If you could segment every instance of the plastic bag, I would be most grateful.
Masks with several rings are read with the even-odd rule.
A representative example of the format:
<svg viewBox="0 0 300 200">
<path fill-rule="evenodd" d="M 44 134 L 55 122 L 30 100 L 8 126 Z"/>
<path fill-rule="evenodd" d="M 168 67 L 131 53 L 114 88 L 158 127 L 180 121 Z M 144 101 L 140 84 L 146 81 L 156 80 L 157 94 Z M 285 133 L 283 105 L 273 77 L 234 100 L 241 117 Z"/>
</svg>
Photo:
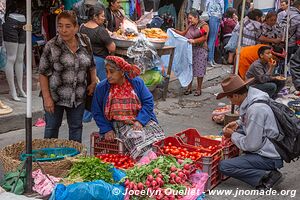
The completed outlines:
<svg viewBox="0 0 300 200">
<path fill-rule="evenodd" d="M 32 173 L 32 178 L 34 179 L 34 183 L 33 190 L 34 191 L 38 193 L 43 196 L 47 196 L 51 194 L 55 186 L 55 182 L 59 182 L 61 179 L 53 176 L 47 175 L 47 176 L 42 173 L 41 169 L 38 169 Z M 51 180 L 47 179 L 50 178 Z"/>
<path fill-rule="evenodd" d="M 108 200 L 106 199 L 115 200 L 123 200 L 124 198 L 125 189 L 122 185 L 113 184 L 115 185 L 109 184 L 101 180 L 98 181 L 90 182 L 82 183 L 84 182 L 77 183 L 67 186 L 67 187 L 61 184 L 58 184 L 55 189 L 55 198 L 52 197 L 49 199 L 54 200 L 96 200 L 94 199 L 101 200 Z"/>
<path fill-rule="evenodd" d="M 127 175 L 126 174 L 124 171 L 114 168 L 111 169 L 111 170 L 113 177 L 113 178 L 115 182 L 118 182 Z"/>
<path fill-rule="evenodd" d="M 149 70 L 145 72 L 145 73 L 140 76 L 143 80 L 146 86 L 149 87 L 157 85 L 161 83 L 163 79 L 163 77 L 160 71 L 156 70 L 152 70 L 154 69 L 150 70 Z"/>
<path fill-rule="evenodd" d="M 141 16 L 139 20 L 137 21 L 136 22 L 137 25 L 142 27 L 146 27 L 147 24 L 150 23 L 153 17 L 153 12 L 148 12 L 150 13 L 147 13 Z"/>
<path fill-rule="evenodd" d="M 95 199 L 100 200 L 104 200 L 108 199 L 113 200 L 123 200 L 124 198 L 125 189 L 124 186 L 117 184 L 110 184 L 105 182 L 105 181 L 99 180 L 100 181 L 88 182 L 83 183 L 83 182 L 73 184 L 66 186 L 62 184 L 57 184 L 49 200 L 83 200 L 81 199 L 88 200 L 93 200 Z M 115 182 L 119 182 L 120 180 L 126 176 L 125 172 L 115 168 L 112 168 L 113 176 L 113 178 Z"/>
<path fill-rule="evenodd" d="M 126 30 L 130 30 L 134 33 L 136 34 L 138 33 L 137 24 L 126 17 L 125 17 L 122 24 L 121 23 L 121 28 L 124 33 Z"/>
<path fill-rule="evenodd" d="M 123 200 L 124 198 L 125 189 L 122 185 L 116 184 L 110 184 L 105 182 L 105 181 L 100 180 L 98 181 L 89 182 L 83 183 L 77 183 L 66 186 L 62 184 L 57 184 L 49 200 L 83 200 L 81 199 L 88 200 L 92 200 L 96 199 L 100 200 L 104 200 L 108 199 L 113 200 Z M 120 180 L 126 176 L 125 172 L 115 168 L 112 168 L 113 176 L 113 178 L 115 182 L 119 182 Z"/>
<path fill-rule="evenodd" d="M 133 59 L 134 64 L 135 64 L 141 68 L 141 71 L 142 75 L 146 71 L 158 66 L 162 65 L 161 59 L 160 58 L 152 44 L 143 34 L 138 34 L 138 38 L 132 46 L 128 48 L 127 52 L 127 56 L 132 59 Z"/>
<path fill-rule="evenodd" d="M 239 36 L 238 32 L 234 31 L 233 30 L 232 35 L 227 44 L 224 48 L 228 51 L 235 52 L 238 45 L 238 42 Z"/>
<path fill-rule="evenodd" d="M 127 132 L 126 137 L 132 139 L 142 138 L 143 142 L 145 141 L 145 135 L 144 131 L 137 130 L 133 130 L 132 128 Z"/>
<path fill-rule="evenodd" d="M 144 165 L 149 164 L 153 159 L 154 161 L 157 157 L 156 153 L 151 150 L 150 150 L 146 152 L 143 157 L 139 160 L 138 165 Z"/>
<path fill-rule="evenodd" d="M 208 174 L 206 173 L 196 172 L 190 176 L 190 180 L 193 184 L 194 186 L 193 190 L 196 191 L 196 194 L 191 193 L 183 197 L 182 200 L 195 200 L 199 198 L 200 196 L 200 200 L 203 196 L 204 190 L 205 189 L 205 185 L 208 179 Z"/>
</svg>

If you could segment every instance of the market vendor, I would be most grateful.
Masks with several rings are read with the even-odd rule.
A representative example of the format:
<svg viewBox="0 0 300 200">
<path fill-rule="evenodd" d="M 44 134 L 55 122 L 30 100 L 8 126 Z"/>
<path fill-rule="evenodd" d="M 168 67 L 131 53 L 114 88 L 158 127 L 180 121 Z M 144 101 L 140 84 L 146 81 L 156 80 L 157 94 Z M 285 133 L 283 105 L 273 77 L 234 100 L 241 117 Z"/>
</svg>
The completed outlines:
<svg viewBox="0 0 300 200">
<path fill-rule="evenodd" d="M 253 87 L 247 87 L 253 80 L 252 78 L 245 82 L 238 75 L 231 75 L 231 76 L 223 80 L 221 84 L 223 92 L 218 94 L 217 99 L 227 97 L 233 105 L 239 106 L 240 110 L 240 116 L 239 120 L 230 123 L 223 128 L 223 133 L 226 138 L 230 138 L 233 143 L 240 149 L 245 152 L 245 154 L 234 158 L 224 160 L 220 162 L 219 169 L 224 175 L 232 177 L 247 183 L 259 190 L 263 189 L 263 190 L 272 188 L 276 184 L 278 184 L 282 176 L 282 174 L 277 170 L 283 167 L 283 161 L 271 140 L 279 136 L 279 131 L 273 111 L 267 104 L 258 102 L 253 103 L 257 101 L 269 101 L 269 96 L 265 93 Z"/>
<path fill-rule="evenodd" d="M 119 0 L 108 0 L 109 5 L 106 10 L 106 28 L 111 32 L 115 32 L 120 28 L 122 21 L 123 23 L 124 17 L 124 13 L 121 9 L 121 1 Z"/>
<path fill-rule="evenodd" d="M 106 140 L 111 141 L 117 137 L 118 138 L 124 141 L 125 146 L 133 158 L 136 158 L 143 155 L 143 153 L 152 148 L 151 144 L 164 138 L 164 133 L 162 129 L 158 124 L 154 111 L 154 102 L 153 97 L 141 78 L 137 77 L 140 73 L 140 69 L 136 65 L 132 65 L 125 61 L 123 58 L 115 56 L 106 56 L 106 68 L 107 78 L 97 85 L 93 100 L 92 109 L 93 116 L 100 130 L 100 134 L 104 135 Z"/>
</svg>

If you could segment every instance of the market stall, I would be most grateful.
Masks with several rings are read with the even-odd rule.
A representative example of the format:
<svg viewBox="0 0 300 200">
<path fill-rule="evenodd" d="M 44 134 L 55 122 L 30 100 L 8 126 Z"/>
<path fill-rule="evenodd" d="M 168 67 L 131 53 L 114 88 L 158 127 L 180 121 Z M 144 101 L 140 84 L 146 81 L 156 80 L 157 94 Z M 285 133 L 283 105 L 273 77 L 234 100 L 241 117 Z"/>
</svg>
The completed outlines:
<svg viewBox="0 0 300 200">
<path fill-rule="evenodd" d="M 175 47 L 171 46 L 165 46 L 160 49 L 157 49 L 157 52 L 159 56 L 166 55 L 170 55 L 169 63 L 167 69 L 166 75 L 164 78 L 163 93 L 162 97 L 164 101 L 166 99 L 167 95 L 169 82 L 171 74 L 172 66 L 174 55 Z M 115 54 L 121 56 L 127 56 L 127 48 L 117 48 Z"/>
</svg>

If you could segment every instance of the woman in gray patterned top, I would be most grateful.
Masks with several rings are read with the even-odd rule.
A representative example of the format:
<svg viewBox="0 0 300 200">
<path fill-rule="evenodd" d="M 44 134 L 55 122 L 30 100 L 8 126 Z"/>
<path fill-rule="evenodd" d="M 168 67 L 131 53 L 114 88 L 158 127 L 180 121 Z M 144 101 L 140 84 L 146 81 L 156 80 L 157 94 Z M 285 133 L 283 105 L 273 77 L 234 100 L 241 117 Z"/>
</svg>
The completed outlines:
<svg viewBox="0 0 300 200">
<path fill-rule="evenodd" d="M 69 128 L 69 139 L 80 142 L 82 137 L 82 119 L 85 106 L 85 100 L 86 94 L 91 95 L 93 94 L 96 84 L 96 70 L 92 54 L 88 51 L 89 39 L 86 35 L 81 37 L 78 33 L 78 25 L 74 11 L 64 11 L 57 17 L 58 23 L 58 35 L 56 36 L 47 43 L 40 61 L 39 71 L 40 75 L 40 82 L 44 104 L 46 125 L 44 136 L 46 138 L 57 138 L 64 111 L 66 111 Z M 91 84 L 87 86 L 87 73 L 90 73 L 91 77 Z"/>
<path fill-rule="evenodd" d="M 279 27 L 278 23 L 277 22 L 277 14 L 275 11 L 271 11 L 267 13 L 264 23 L 262 25 L 262 35 L 270 39 L 276 39 L 282 41 L 279 43 L 276 44 L 278 45 L 284 45 L 283 42 L 284 41 L 283 36 L 283 28 Z M 264 42 L 265 44 L 274 45 L 275 45 L 275 43 L 269 42 Z"/>
</svg>

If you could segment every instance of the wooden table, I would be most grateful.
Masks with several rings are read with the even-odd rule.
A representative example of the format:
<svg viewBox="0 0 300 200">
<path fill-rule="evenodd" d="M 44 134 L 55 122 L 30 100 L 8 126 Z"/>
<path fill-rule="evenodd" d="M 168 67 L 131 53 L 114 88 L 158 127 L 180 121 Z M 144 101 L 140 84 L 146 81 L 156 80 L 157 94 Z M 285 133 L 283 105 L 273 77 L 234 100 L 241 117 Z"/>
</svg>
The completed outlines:
<svg viewBox="0 0 300 200">
<path fill-rule="evenodd" d="M 169 63 L 168 64 L 167 73 L 165 77 L 164 78 L 163 92 L 162 97 L 163 100 L 166 100 L 170 78 L 172 67 L 174 56 L 175 47 L 173 46 L 165 46 L 161 49 L 157 49 L 157 52 L 159 56 L 166 55 L 170 55 Z M 127 56 L 127 49 L 125 48 L 119 48 L 117 47 L 115 52 L 114 53 L 115 55 L 126 56 Z"/>
</svg>

